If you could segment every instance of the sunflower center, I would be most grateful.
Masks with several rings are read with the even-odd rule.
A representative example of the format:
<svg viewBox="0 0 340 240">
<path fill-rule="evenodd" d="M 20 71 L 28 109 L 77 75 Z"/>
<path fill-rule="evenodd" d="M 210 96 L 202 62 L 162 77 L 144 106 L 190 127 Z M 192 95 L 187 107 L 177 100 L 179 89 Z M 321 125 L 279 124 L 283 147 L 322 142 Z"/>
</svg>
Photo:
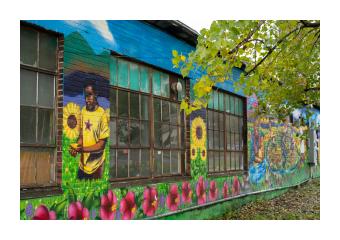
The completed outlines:
<svg viewBox="0 0 340 240">
<path fill-rule="evenodd" d="M 202 150 L 202 153 L 201 153 L 204 158 L 206 154 L 205 150 Z"/>
<path fill-rule="evenodd" d="M 67 120 L 67 125 L 72 129 L 74 129 L 77 125 L 77 120 L 75 116 L 76 115 L 70 115 Z"/>
<path fill-rule="evenodd" d="M 202 130 L 201 126 L 197 126 L 196 131 L 196 135 L 198 139 L 201 139 L 203 134 L 202 135 Z"/>
<path fill-rule="evenodd" d="M 192 155 L 194 156 L 196 151 L 195 150 L 195 149 L 190 150 L 192 151 Z"/>
</svg>

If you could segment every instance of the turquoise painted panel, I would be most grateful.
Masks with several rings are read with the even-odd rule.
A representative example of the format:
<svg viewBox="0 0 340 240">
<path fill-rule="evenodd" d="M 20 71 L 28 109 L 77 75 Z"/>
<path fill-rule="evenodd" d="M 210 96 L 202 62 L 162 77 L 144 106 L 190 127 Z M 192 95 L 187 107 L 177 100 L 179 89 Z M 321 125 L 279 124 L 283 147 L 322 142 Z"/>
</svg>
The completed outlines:
<svg viewBox="0 0 340 240">
<path fill-rule="evenodd" d="M 137 64 L 131 63 L 129 64 L 129 72 L 130 88 L 130 89 L 134 90 L 139 91 L 140 88 L 139 83 L 139 66 Z"/>
<path fill-rule="evenodd" d="M 109 66 L 110 68 L 110 84 L 116 86 L 117 86 L 117 60 L 114 58 L 110 58 Z"/>
<path fill-rule="evenodd" d="M 161 73 L 160 78 L 161 76 L 161 96 L 165 97 L 169 97 L 170 96 L 169 81 L 169 75 L 167 74 Z"/>
<path fill-rule="evenodd" d="M 148 93 L 150 92 L 150 83 L 149 72 L 148 68 L 142 67 L 140 67 L 140 87 L 141 91 Z"/>
<path fill-rule="evenodd" d="M 118 86 L 126 88 L 130 87 L 129 86 L 128 69 L 128 63 L 126 61 L 118 60 Z"/>
<path fill-rule="evenodd" d="M 152 76 L 152 82 L 153 90 L 153 94 L 158 95 L 160 96 L 161 94 L 161 81 L 160 72 L 157 71 L 153 71 Z"/>
</svg>

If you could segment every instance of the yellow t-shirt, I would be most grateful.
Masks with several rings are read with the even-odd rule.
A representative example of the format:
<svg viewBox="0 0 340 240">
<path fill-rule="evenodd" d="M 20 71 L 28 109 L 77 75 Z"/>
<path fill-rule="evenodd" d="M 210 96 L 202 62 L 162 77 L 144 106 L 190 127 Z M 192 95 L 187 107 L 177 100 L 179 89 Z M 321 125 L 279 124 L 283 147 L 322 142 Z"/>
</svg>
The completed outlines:
<svg viewBox="0 0 340 240">
<path fill-rule="evenodd" d="M 83 107 L 81 111 L 81 117 L 83 141 L 83 147 L 91 146 L 97 143 L 101 139 L 105 139 L 109 137 L 109 133 L 108 120 L 105 112 L 103 108 L 98 106 L 96 110 L 91 112 L 86 110 L 86 107 Z M 97 170 L 102 164 L 105 160 L 104 150 L 100 150 L 102 151 L 87 153 L 82 153 L 81 159 L 79 163 L 79 168 L 88 174 L 91 174 Z"/>
</svg>

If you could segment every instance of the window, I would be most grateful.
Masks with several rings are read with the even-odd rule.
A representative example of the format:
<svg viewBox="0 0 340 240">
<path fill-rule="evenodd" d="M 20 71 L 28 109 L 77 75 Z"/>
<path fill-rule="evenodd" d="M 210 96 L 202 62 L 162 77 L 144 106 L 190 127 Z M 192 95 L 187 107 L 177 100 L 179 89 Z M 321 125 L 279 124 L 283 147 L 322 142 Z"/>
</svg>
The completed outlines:
<svg viewBox="0 0 340 240">
<path fill-rule="evenodd" d="M 110 80 L 111 84 L 110 93 L 110 175 L 111 180 L 124 179 L 149 178 L 162 176 L 181 175 L 184 173 L 185 156 L 184 141 L 185 132 L 184 125 L 184 114 L 181 114 L 179 108 L 179 101 L 183 97 L 183 91 L 178 93 L 173 97 L 173 92 L 170 88 L 170 83 L 179 81 L 183 84 L 185 80 L 177 79 L 173 76 L 157 70 L 132 62 L 127 61 L 116 57 L 112 57 L 110 63 Z"/>
<path fill-rule="evenodd" d="M 54 182 L 54 166 L 56 145 L 55 134 L 55 79 L 57 68 L 57 37 L 53 35 L 22 25 L 20 37 L 20 168 L 20 180 L 21 186 L 46 185 L 50 184 Z"/>
<path fill-rule="evenodd" d="M 207 116 L 208 128 L 207 126 L 208 136 L 208 171 L 211 173 L 226 172 L 228 171 L 243 170 L 245 158 L 245 147 L 246 137 L 244 128 L 244 124 L 246 121 L 244 114 L 245 101 L 243 98 L 228 94 L 220 91 L 214 90 L 208 104 Z"/>
</svg>

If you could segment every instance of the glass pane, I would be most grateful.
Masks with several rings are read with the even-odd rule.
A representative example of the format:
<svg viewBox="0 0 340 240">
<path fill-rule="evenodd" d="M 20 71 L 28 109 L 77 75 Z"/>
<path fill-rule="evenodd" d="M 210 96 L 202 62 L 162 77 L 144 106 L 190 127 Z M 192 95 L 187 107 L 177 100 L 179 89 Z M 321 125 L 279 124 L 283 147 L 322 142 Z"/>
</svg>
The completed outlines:
<svg viewBox="0 0 340 240">
<path fill-rule="evenodd" d="M 134 90 L 139 91 L 140 87 L 139 86 L 139 68 L 137 64 L 131 63 L 130 64 L 129 72 L 130 84 L 130 89 Z"/>
<path fill-rule="evenodd" d="M 179 144 L 181 148 L 185 148 L 185 129 L 183 125 L 181 128 L 180 126 L 180 142 Z"/>
<path fill-rule="evenodd" d="M 228 115 L 226 115 L 225 120 L 225 131 L 230 132 L 230 116 Z"/>
<path fill-rule="evenodd" d="M 239 129 L 238 127 L 238 132 L 242 134 L 243 130 L 243 118 L 238 118 L 238 125 Z"/>
<path fill-rule="evenodd" d="M 129 87 L 128 70 L 128 63 L 126 61 L 118 60 L 118 86 L 122 87 L 127 88 Z"/>
<path fill-rule="evenodd" d="M 20 109 L 20 142 L 23 143 L 35 143 L 36 141 L 36 109 L 32 107 L 27 107 L 21 106 Z"/>
<path fill-rule="evenodd" d="M 214 152 L 214 168 L 216 172 L 219 171 L 219 152 Z"/>
<path fill-rule="evenodd" d="M 156 150 L 154 151 L 155 161 L 154 165 L 155 169 L 155 174 L 158 175 L 162 175 L 162 151 L 160 150 Z"/>
<path fill-rule="evenodd" d="M 227 95 L 225 97 L 225 104 L 226 112 L 228 112 L 229 114 L 230 110 L 230 100 L 229 102 L 230 97 L 231 96 Z"/>
<path fill-rule="evenodd" d="M 239 147 L 240 143 L 239 145 L 240 141 L 240 137 L 239 134 L 235 134 L 235 150 L 239 150 Z"/>
<path fill-rule="evenodd" d="M 110 178 L 116 178 L 117 174 L 116 176 L 116 149 L 110 149 L 110 167 L 109 171 L 110 175 Z"/>
<path fill-rule="evenodd" d="M 209 110 L 208 111 L 208 127 L 209 129 L 213 129 L 213 111 Z"/>
<path fill-rule="evenodd" d="M 119 178 L 128 177 L 128 149 L 118 149 L 117 152 L 117 175 Z"/>
<path fill-rule="evenodd" d="M 117 104 L 116 91 L 115 89 L 110 89 L 110 116 L 116 116 L 116 108 Z"/>
<path fill-rule="evenodd" d="M 163 148 L 170 148 L 170 132 L 169 125 L 167 124 L 162 124 L 162 144 Z"/>
<path fill-rule="evenodd" d="M 155 122 L 154 125 L 154 133 L 155 137 L 154 135 L 155 140 L 154 144 L 156 145 L 154 146 L 159 148 L 162 147 L 162 134 L 161 123 Z"/>
<path fill-rule="evenodd" d="M 149 93 L 150 91 L 149 74 L 148 69 L 144 67 L 140 67 L 140 76 L 141 80 L 140 81 L 140 85 L 141 91 Z"/>
<path fill-rule="evenodd" d="M 182 87 L 182 91 L 180 92 L 178 92 L 178 100 L 180 101 L 184 99 L 185 99 L 185 92 L 186 94 L 185 85 L 185 81 L 183 79 L 179 79 L 177 80 L 181 83 Z"/>
<path fill-rule="evenodd" d="M 240 156 L 240 170 L 243 170 L 244 168 L 244 163 L 243 165 L 244 161 L 243 163 L 244 159 L 244 156 L 243 151 Z"/>
<path fill-rule="evenodd" d="M 226 170 L 230 170 L 231 168 L 230 169 L 231 165 L 231 153 L 230 152 L 226 152 Z"/>
<path fill-rule="evenodd" d="M 164 150 L 163 153 L 163 174 L 169 174 L 170 172 L 170 151 L 168 150 Z"/>
<path fill-rule="evenodd" d="M 223 124 L 224 119 L 222 118 L 224 118 L 224 114 L 223 113 L 219 113 L 219 128 L 217 129 L 222 130 L 223 130 L 224 122 Z"/>
<path fill-rule="evenodd" d="M 235 98 L 231 96 L 230 97 L 230 111 L 233 115 L 235 113 L 234 100 Z"/>
<path fill-rule="evenodd" d="M 171 142 L 171 147 L 178 147 L 178 127 L 176 126 L 171 126 L 171 136 L 170 134 Z"/>
<path fill-rule="evenodd" d="M 130 156 L 129 163 L 129 177 L 135 177 L 140 175 L 140 167 L 140 163 L 139 158 L 140 160 L 140 150 L 138 149 L 129 149 L 130 153 L 129 158 Z"/>
<path fill-rule="evenodd" d="M 229 134 L 231 135 L 231 136 L 230 140 L 231 150 L 235 150 L 235 138 L 234 133 Z"/>
<path fill-rule="evenodd" d="M 214 101 L 213 99 L 214 103 L 214 109 L 217 110 L 218 110 L 219 106 L 218 92 L 216 91 L 214 91 Z"/>
<path fill-rule="evenodd" d="M 170 111 L 169 105 L 170 106 L 169 102 L 167 101 L 162 100 L 162 121 L 165 122 L 169 122 L 170 120 L 170 115 L 169 111 Z"/>
<path fill-rule="evenodd" d="M 138 118 L 140 118 L 139 109 L 139 94 L 134 93 L 130 93 L 130 118 L 140 119 Z"/>
<path fill-rule="evenodd" d="M 231 133 L 230 132 L 226 132 L 227 136 L 227 149 L 230 150 L 231 148 Z"/>
<path fill-rule="evenodd" d="M 53 111 L 55 110 L 45 109 L 39 109 L 38 112 L 38 142 L 40 143 L 49 144 L 54 143 L 53 132 Z"/>
<path fill-rule="evenodd" d="M 140 132 L 139 121 L 137 121 L 131 120 L 130 123 L 130 142 L 132 146 L 139 146 L 140 144 Z"/>
<path fill-rule="evenodd" d="M 235 152 L 231 152 L 231 170 L 235 170 L 236 168 L 236 157 Z"/>
<path fill-rule="evenodd" d="M 171 151 L 171 173 L 174 174 L 180 173 L 179 167 L 180 169 L 180 164 L 179 151 Z"/>
<path fill-rule="evenodd" d="M 54 106 L 54 76 L 50 75 L 44 74 L 39 73 L 38 84 L 38 102 L 39 106 L 41 106 L 53 108 Z"/>
<path fill-rule="evenodd" d="M 221 91 L 219 94 L 219 109 L 220 111 L 224 111 L 224 95 Z"/>
<path fill-rule="evenodd" d="M 220 136 L 219 145 L 219 149 L 222 150 L 224 149 L 224 132 L 221 131 L 219 132 Z"/>
<path fill-rule="evenodd" d="M 122 91 L 118 91 L 118 111 L 119 117 L 128 117 L 128 92 Z"/>
<path fill-rule="evenodd" d="M 150 157 L 149 152 L 151 152 L 147 149 L 141 149 L 141 175 L 144 176 L 149 176 L 150 174 Z"/>
<path fill-rule="evenodd" d="M 167 74 L 161 73 L 161 95 L 164 97 L 169 97 L 170 93 L 169 84 L 169 75 Z"/>
<path fill-rule="evenodd" d="M 153 99 L 154 105 L 154 121 L 156 121 L 160 122 L 161 120 L 161 100 L 156 98 Z"/>
<path fill-rule="evenodd" d="M 219 149 L 219 131 L 214 131 L 214 149 Z"/>
<path fill-rule="evenodd" d="M 239 105 L 239 99 L 237 98 L 235 98 L 235 114 L 238 115 L 239 115 L 239 108 L 238 103 Z"/>
<path fill-rule="evenodd" d="M 161 94 L 161 83 L 160 72 L 156 71 L 153 71 L 152 75 L 153 93 L 153 94 L 158 95 L 160 96 Z"/>
<path fill-rule="evenodd" d="M 126 146 L 128 143 L 128 121 L 124 119 L 119 119 L 118 124 L 119 122 L 118 129 L 118 144 L 121 146 Z"/>
<path fill-rule="evenodd" d="M 20 69 L 20 104 L 23 105 L 29 105 L 33 106 L 36 105 L 36 98 L 37 78 L 37 73 L 35 72 L 22 69 Z"/>
<path fill-rule="evenodd" d="M 219 125 L 218 127 L 219 123 L 219 113 L 218 112 L 214 112 L 214 117 L 213 124 L 214 130 L 219 130 Z"/>
<path fill-rule="evenodd" d="M 224 157 L 224 153 L 222 152 L 220 152 L 220 171 L 225 171 Z"/>
<path fill-rule="evenodd" d="M 39 35 L 40 36 L 39 43 L 39 67 L 41 68 L 48 69 L 54 71 L 56 70 L 56 57 L 57 43 L 57 39 L 56 37 L 46 33 L 40 32 Z"/>
<path fill-rule="evenodd" d="M 149 118 L 149 107 L 148 109 L 149 103 L 149 97 L 147 96 L 141 95 L 141 119 L 144 120 L 148 120 Z"/>
<path fill-rule="evenodd" d="M 213 149 L 213 138 L 214 140 L 213 135 L 213 130 L 208 130 L 208 141 L 209 147 L 207 148 L 212 149 Z"/>
<path fill-rule="evenodd" d="M 172 124 L 179 124 L 179 105 L 176 103 L 170 103 L 170 120 Z"/>
<path fill-rule="evenodd" d="M 116 119 L 111 119 L 110 124 L 110 144 L 111 146 L 115 146 L 116 144 L 116 138 L 117 137 L 116 133 L 117 135 L 116 130 Z"/>
<path fill-rule="evenodd" d="M 110 75 L 110 84 L 114 86 L 117 86 L 117 59 L 113 57 L 112 56 L 109 63 Z"/>
<path fill-rule="evenodd" d="M 149 121 L 141 121 L 141 127 L 140 125 L 141 131 L 141 145 L 144 146 L 149 146 Z"/>
<path fill-rule="evenodd" d="M 242 116 L 243 116 L 243 100 L 241 99 L 239 99 L 239 115 Z"/>
<path fill-rule="evenodd" d="M 214 161 L 213 152 L 211 151 L 209 151 L 208 154 L 209 171 L 210 172 L 214 172 Z"/>
<path fill-rule="evenodd" d="M 23 27 L 21 27 L 20 32 L 20 63 L 35 66 L 37 66 L 37 49 L 38 35 L 37 31 Z"/>
</svg>

